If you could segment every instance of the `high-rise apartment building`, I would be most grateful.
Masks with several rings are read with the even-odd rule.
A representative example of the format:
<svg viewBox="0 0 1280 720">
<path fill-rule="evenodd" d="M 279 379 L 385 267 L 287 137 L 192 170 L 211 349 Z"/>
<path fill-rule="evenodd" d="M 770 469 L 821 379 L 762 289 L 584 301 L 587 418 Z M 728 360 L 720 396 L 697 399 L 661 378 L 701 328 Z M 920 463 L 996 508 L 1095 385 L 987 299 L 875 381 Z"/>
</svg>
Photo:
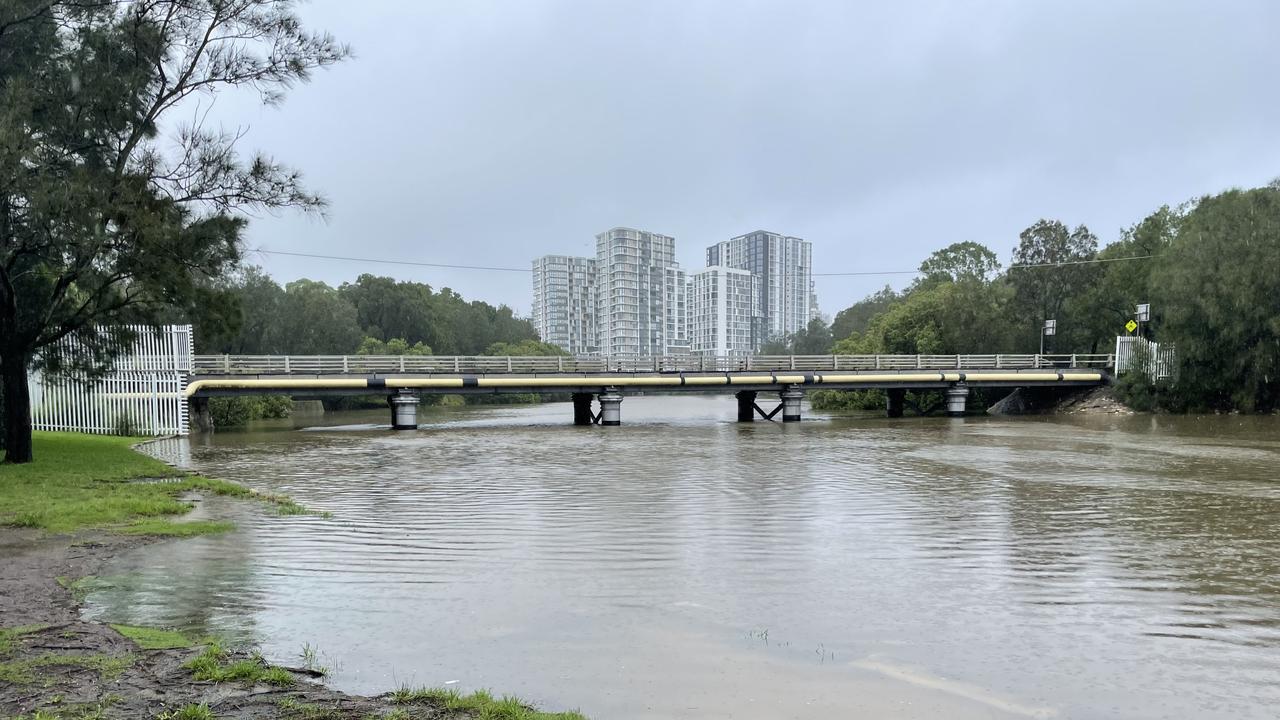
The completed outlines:
<svg viewBox="0 0 1280 720">
<path fill-rule="evenodd" d="M 596 269 L 597 273 L 595 318 L 598 352 L 608 355 L 654 355 L 677 354 L 688 350 L 684 329 L 684 274 L 675 259 L 674 237 L 628 228 L 614 228 L 597 235 Z"/>
<path fill-rule="evenodd" d="M 558 255 L 548 255 L 533 260 L 533 321 L 541 341 L 556 345 L 573 354 L 591 354 L 597 352 L 595 327 L 597 273 L 595 259 Z"/>
<path fill-rule="evenodd" d="M 725 266 L 749 271 L 759 277 L 759 311 L 762 317 L 761 330 L 756 339 L 757 345 L 769 340 L 783 338 L 806 327 L 810 319 L 813 295 L 812 270 L 812 244 L 806 240 L 765 231 L 756 231 L 707 247 L 707 266 Z"/>
<path fill-rule="evenodd" d="M 757 347 L 756 334 L 759 328 L 759 277 L 749 271 L 721 266 L 712 266 L 690 274 L 688 286 L 688 331 L 692 353 L 713 356 L 739 356 L 753 354 Z"/>
</svg>

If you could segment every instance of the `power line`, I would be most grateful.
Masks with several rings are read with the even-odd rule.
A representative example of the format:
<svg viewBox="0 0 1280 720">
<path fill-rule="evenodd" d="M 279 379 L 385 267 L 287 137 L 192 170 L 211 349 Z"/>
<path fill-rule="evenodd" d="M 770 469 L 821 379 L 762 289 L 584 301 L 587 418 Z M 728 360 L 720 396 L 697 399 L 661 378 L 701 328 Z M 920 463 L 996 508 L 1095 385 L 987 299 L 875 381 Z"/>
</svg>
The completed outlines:
<svg viewBox="0 0 1280 720">
<path fill-rule="evenodd" d="M 416 261 L 380 259 L 268 250 L 259 248 L 257 252 L 265 254 L 340 261 L 453 269 L 507 272 L 531 272 L 532 268 L 519 268 L 422 262 Z M 1155 258 L 1155 255 L 1145 255 L 1114 258 L 1100 258 L 1062 262 L 1010 265 L 1007 270 L 1083 265 Z M 923 273 L 918 270 L 830 272 L 812 272 L 813 277 L 842 277 L 865 276 L 906 275 L 918 275 Z"/>
<path fill-rule="evenodd" d="M 414 261 L 337 256 L 258 249 L 257 252 L 266 254 L 354 262 L 428 267 L 454 269 L 513 272 L 531 272 L 531 268 L 517 268 L 420 262 Z"/>
</svg>

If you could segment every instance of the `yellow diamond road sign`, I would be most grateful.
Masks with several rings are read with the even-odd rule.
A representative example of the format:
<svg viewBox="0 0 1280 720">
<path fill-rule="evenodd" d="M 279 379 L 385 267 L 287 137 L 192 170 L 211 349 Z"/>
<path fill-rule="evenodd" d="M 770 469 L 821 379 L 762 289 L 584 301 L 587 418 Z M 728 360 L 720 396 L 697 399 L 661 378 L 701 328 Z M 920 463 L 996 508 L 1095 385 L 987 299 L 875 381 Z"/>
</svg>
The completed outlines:
<svg viewBox="0 0 1280 720">
<path fill-rule="evenodd" d="M 1136 330 L 1138 326 L 1136 322 L 1131 319 L 1126 323 L 1125 328 L 1128 332 L 1132 333 Z"/>
</svg>

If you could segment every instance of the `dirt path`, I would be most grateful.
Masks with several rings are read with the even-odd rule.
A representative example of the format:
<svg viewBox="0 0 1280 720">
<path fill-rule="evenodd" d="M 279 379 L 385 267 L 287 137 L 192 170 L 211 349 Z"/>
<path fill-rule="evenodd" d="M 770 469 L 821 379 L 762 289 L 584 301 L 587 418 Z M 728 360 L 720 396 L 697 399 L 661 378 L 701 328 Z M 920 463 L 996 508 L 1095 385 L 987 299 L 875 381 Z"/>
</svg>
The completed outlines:
<svg viewBox="0 0 1280 720">
<path fill-rule="evenodd" d="M 376 698 L 354 697 L 330 690 L 301 674 L 292 673 L 296 683 L 287 687 L 237 681 L 216 682 L 196 680 L 184 664 L 201 653 L 201 649 L 144 650 L 105 624 L 81 620 L 76 593 L 59 583 L 58 578 L 72 580 L 95 575 L 118 551 L 150 541 L 143 538 L 98 533 L 51 537 L 36 531 L 0 527 L 0 712 L 0 718 L 31 716 L 40 709 L 49 717 L 70 719 L 123 718 L 156 718 L 190 704 L 207 704 L 213 716 L 220 719 L 297 718 L 316 720 L 347 718 L 436 718 L 448 714 L 429 704 L 396 705 L 389 695 Z M 245 652 L 228 653 L 226 663 L 257 659 Z"/>
</svg>

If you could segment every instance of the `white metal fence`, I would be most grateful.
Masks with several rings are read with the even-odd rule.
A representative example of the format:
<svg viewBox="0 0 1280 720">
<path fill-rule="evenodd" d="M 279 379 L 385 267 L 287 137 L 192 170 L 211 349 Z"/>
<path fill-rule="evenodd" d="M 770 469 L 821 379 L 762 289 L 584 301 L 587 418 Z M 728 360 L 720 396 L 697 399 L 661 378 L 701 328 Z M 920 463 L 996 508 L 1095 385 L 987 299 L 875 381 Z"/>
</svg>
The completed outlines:
<svg viewBox="0 0 1280 720">
<path fill-rule="evenodd" d="M 33 373 L 30 382 L 33 427 L 40 430 L 155 436 L 187 433 L 189 425 L 185 390 L 194 357 L 191 325 L 171 325 L 158 328 L 147 326 L 129 326 L 124 328 L 136 334 L 134 341 L 124 348 L 105 377 L 95 380 Z M 68 337 L 49 350 L 69 359 L 86 350 L 73 337 Z"/>
<path fill-rule="evenodd" d="M 842 355 L 790 356 L 536 356 L 393 356 L 337 355 L 328 356 L 200 355 L 194 358 L 194 373 L 201 375 L 271 375 L 492 373 L 703 372 L 794 370 L 812 371 L 854 370 L 1095 368 L 1105 369 L 1113 366 L 1115 357 L 1109 354 L 1042 355 L 1030 354 L 991 354 L 987 355 Z"/>
<path fill-rule="evenodd" d="M 1150 341 L 1144 338 L 1129 336 L 1117 336 L 1115 374 L 1119 375 L 1132 370 L 1144 371 L 1151 379 L 1167 379 L 1174 377 L 1176 356 L 1174 346 Z"/>
</svg>

